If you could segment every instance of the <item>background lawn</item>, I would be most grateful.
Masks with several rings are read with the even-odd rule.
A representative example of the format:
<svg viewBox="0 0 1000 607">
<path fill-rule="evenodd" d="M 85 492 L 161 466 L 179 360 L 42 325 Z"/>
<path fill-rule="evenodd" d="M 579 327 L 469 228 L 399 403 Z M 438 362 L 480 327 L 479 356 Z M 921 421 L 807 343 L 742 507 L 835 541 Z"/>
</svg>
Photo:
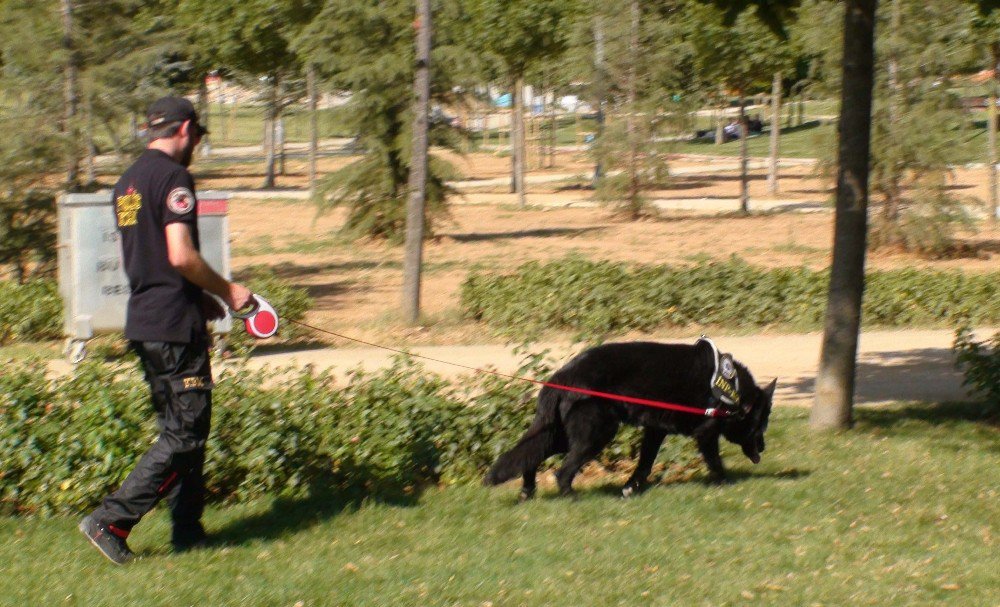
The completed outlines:
<svg viewBox="0 0 1000 607">
<path fill-rule="evenodd" d="M 76 519 L 0 519 L 1 602 L 5 605 L 698 605 L 997 605 L 996 559 L 1000 517 L 996 472 L 1000 463 L 1000 438 L 996 418 L 986 418 L 983 406 L 964 404 L 860 410 L 858 427 L 846 434 L 810 435 L 804 409 L 776 411 L 763 462 L 755 468 L 728 443 L 723 452 L 736 483 L 719 488 L 702 484 L 703 470 L 668 470 L 664 481 L 639 498 L 625 501 L 616 496 L 619 477 L 597 475 L 582 487 L 577 501 L 556 498 L 548 485 L 534 502 L 518 506 L 514 484 L 491 490 L 473 486 L 434 488 L 410 503 L 346 502 L 321 492 L 303 501 L 277 499 L 209 510 L 206 523 L 219 542 L 213 548 L 182 555 L 169 555 L 167 517 L 159 511 L 137 529 L 130 543 L 144 558 L 128 568 L 116 568 L 98 555 L 75 529 Z"/>
</svg>

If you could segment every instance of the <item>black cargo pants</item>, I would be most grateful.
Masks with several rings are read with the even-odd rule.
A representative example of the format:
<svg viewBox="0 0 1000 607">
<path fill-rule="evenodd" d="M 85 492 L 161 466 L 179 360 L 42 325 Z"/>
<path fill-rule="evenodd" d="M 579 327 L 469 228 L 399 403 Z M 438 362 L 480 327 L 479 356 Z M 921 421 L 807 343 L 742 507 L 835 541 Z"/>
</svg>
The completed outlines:
<svg viewBox="0 0 1000 607">
<path fill-rule="evenodd" d="M 175 536 L 200 529 L 205 490 L 203 472 L 206 442 L 210 429 L 212 384 L 209 357 L 209 341 L 207 336 L 188 343 L 152 342 L 131 342 L 131 346 L 140 358 L 150 390 L 160 432 L 156 441 L 142 457 L 117 491 L 107 497 L 93 514 L 94 518 L 124 536 L 162 499 L 166 497 L 171 510 Z"/>
</svg>

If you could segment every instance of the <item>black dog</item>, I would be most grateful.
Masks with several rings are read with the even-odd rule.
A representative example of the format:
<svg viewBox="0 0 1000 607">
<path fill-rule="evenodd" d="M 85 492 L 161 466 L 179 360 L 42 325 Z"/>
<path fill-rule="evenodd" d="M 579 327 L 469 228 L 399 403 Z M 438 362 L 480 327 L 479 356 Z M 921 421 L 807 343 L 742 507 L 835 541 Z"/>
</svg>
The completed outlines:
<svg viewBox="0 0 1000 607">
<path fill-rule="evenodd" d="M 484 478 L 484 485 L 497 485 L 519 475 L 523 476 L 522 499 L 531 498 L 535 492 L 537 469 L 546 458 L 559 453 L 568 454 L 556 474 L 560 494 L 572 494 L 572 481 L 583 465 L 597 456 L 614 437 L 622 422 L 645 427 L 637 468 L 622 490 L 626 497 L 643 490 L 660 447 L 667 434 L 683 434 L 694 438 L 709 470 L 709 481 L 724 482 L 725 472 L 719 452 L 720 435 L 742 447 L 744 454 L 755 464 L 760 461 L 776 380 L 763 389 L 757 386 L 747 368 L 729 358 L 728 374 L 735 377 L 730 392 L 739 400 L 722 409 L 731 415 L 719 418 L 655 408 L 572 392 L 546 386 L 540 391 L 536 415 L 529 429 L 514 448 L 500 456 Z M 703 339 L 692 345 L 639 342 L 606 344 L 584 351 L 552 375 L 550 383 L 612 394 L 702 408 L 717 407 L 719 393 L 712 390 L 712 383 L 718 375 L 720 357 L 711 341 Z"/>
</svg>

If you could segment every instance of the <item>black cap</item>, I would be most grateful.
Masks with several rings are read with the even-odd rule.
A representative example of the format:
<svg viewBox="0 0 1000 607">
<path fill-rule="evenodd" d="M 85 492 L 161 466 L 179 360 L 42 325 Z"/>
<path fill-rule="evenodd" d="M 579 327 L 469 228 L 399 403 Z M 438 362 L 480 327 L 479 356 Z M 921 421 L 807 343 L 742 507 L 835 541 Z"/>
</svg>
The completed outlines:
<svg viewBox="0 0 1000 607">
<path fill-rule="evenodd" d="M 193 104 L 187 98 L 168 96 L 157 100 L 150 105 L 147 111 L 147 125 L 151 128 L 174 122 L 182 122 L 190 119 L 197 129 L 200 135 L 209 132 L 198 122 L 198 116 Z"/>
</svg>

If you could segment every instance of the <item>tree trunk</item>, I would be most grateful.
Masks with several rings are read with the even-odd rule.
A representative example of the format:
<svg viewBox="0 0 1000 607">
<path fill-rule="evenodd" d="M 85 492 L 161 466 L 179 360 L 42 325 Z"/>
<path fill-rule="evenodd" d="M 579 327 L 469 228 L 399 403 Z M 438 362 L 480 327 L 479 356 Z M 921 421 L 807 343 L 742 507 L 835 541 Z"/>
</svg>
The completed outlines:
<svg viewBox="0 0 1000 607">
<path fill-rule="evenodd" d="M 892 0 L 890 24 L 889 54 L 887 66 L 888 76 L 888 110 L 889 130 L 894 133 L 898 132 L 902 100 L 902 86 L 899 79 L 899 39 L 901 24 L 901 0 Z M 901 188 L 902 174 L 894 167 L 890 167 L 890 173 L 884 177 L 887 183 L 884 193 L 884 205 L 882 209 L 882 218 L 886 226 L 894 226 L 898 223 L 901 206 L 902 193 Z M 890 228 L 886 233 L 891 235 L 889 244 L 895 244 L 898 240 L 895 229 Z"/>
<path fill-rule="evenodd" d="M 988 162 L 987 166 L 989 178 L 991 221 L 995 223 L 1000 219 L 1000 196 L 997 171 L 997 131 L 998 127 L 997 114 L 997 93 L 998 71 L 1000 67 L 1000 44 L 995 43 L 991 45 L 992 73 L 989 83 L 990 91 L 988 98 L 988 118 L 987 122 L 988 138 Z"/>
<path fill-rule="evenodd" d="M 745 99 L 741 90 L 739 100 L 739 125 L 740 147 L 740 207 L 741 213 L 745 215 L 749 214 L 748 148 L 747 137 L 748 125 L 745 110 Z"/>
<path fill-rule="evenodd" d="M 779 71 L 774 74 L 772 85 L 772 112 L 770 136 L 770 155 L 768 179 L 767 181 L 769 195 L 776 195 L 778 191 L 779 155 L 781 116 L 782 76 Z"/>
<path fill-rule="evenodd" d="M 77 186 L 79 178 L 79 164 L 76 119 L 78 104 L 78 59 L 75 43 L 73 15 L 74 9 L 73 0 L 60 0 L 63 31 L 62 47 L 67 57 L 64 69 L 64 111 L 62 131 L 68 142 L 66 164 L 66 185 L 68 189 L 73 189 Z"/>
<path fill-rule="evenodd" d="M 514 108 L 512 138 L 512 151 L 513 183 L 514 191 L 517 195 L 518 205 L 522 208 L 526 207 L 525 178 L 525 156 L 526 150 L 524 116 L 524 85 L 523 76 L 519 75 L 515 78 L 514 93 Z"/>
<path fill-rule="evenodd" d="M 725 141 L 724 124 L 726 107 L 724 104 L 725 96 L 720 101 L 720 110 L 718 113 L 715 128 L 715 145 L 722 145 Z"/>
<path fill-rule="evenodd" d="M 638 0 L 632 0 L 630 6 L 631 19 L 630 24 L 629 47 L 630 64 L 628 68 L 628 75 L 626 136 L 628 144 L 628 157 L 627 161 L 629 206 L 633 220 L 637 220 L 640 216 L 641 208 L 636 123 L 637 72 L 636 67 L 638 62 L 639 42 L 640 9 Z"/>
<path fill-rule="evenodd" d="M 286 129 L 283 115 L 279 115 L 276 121 L 277 158 L 277 173 L 282 176 L 286 176 Z"/>
<path fill-rule="evenodd" d="M 265 142 L 265 179 L 263 185 L 264 188 L 271 188 L 275 187 L 275 152 L 278 93 L 278 81 L 277 76 L 270 77 L 270 85 L 269 98 L 267 108 L 267 126 L 268 136 Z"/>
<path fill-rule="evenodd" d="M 867 219 L 871 115 L 874 75 L 874 37 L 877 0 L 847 0 L 845 12 L 842 89 L 838 130 L 838 170 L 833 257 L 821 357 L 816 382 L 816 394 L 810 417 L 810 425 L 816 429 L 843 429 L 851 426 L 855 383 L 857 347 L 859 337 L 864 280 Z"/>
<path fill-rule="evenodd" d="M 308 175 L 309 191 L 311 196 L 315 193 L 317 177 L 318 143 L 318 129 L 317 93 L 315 67 L 310 63 L 307 69 L 308 108 L 309 112 L 310 129 L 309 142 Z"/>
<path fill-rule="evenodd" d="M 83 106 L 84 114 L 84 124 L 85 132 L 84 136 L 85 146 L 85 156 L 84 165 L 85 171 L 84 180 L 84 184 L 88 189 L 95 184 L 97 180 L 96 171 L 96 160 L 97 150 L 95 140 L 95 131 L 92 96 L 89 91 L 84 94 L 84 102 Z"/>
<path fill-rule="evenodd" d="M 426 186 L 428 167 L 428 120 L 430 89 L 431 36 L 432 30 L 430 0 L 417 0 L 418 26 L 416 45 L 417 49 L 417 65 L 414 83 L 415 103 L 411 162 L 409 176 L 409 192 L 405 241 L 403 304 L 404 319 L 411 324 L 418 322 L 420 310 L 420 285 L 425 216 Z"/>
<path fill-rule="evenodd" d="M 541 97 L 542 101 L 542 110 L 536 119 L 537 149 L 538 157 L 536 165 L 538 169 L 544 169 L 547 155 L 547 149 L 548 143 L 547 134 L 543 134 L 545 129 L 548 110 L 547 97 L 547 81 L 542 88 L 542 93 Z"/>
<path fill-rule="evenodd" d="M 603 21 L 600 16 L 594 16 L 594 47 L 595 51 L 594 62 L 594 88 L 596 115 L 596 128 L 595 139 L 592 144 L 595 148 L 603 138 L 605 121 L 604 104 L 606 93 L 606 78 L 604 60 L 605 49 L 604 44 L 604 30 Z M 599 153 L 596 157 L 592 184 L 595 189 L 605 174 Z"/>
<path fill-rule="evenodd" d="M 204 75 L 202 75 L 199 80 L 197 101 L 199 121 L 206 129 L 210 128 L 210 117 L 208 97 L 208 90 Z M 202 139 L 199 148 L 200 152 L 203 157 L 207 157 L 211 155 L 211 134 L 205 134 Z"/>
<path fill-rule="evenodd" d="M 283 113 L 285 93 L 284 86 L 285 84 L 283 79 L 279 79 L 276 94 L 275 116 L 276 120 L 277 163 L 278 165 L 277 173 L 282 176 L 286 176 L 286 169 L 285 165 L 286 157 L 286 133 L 284 117 Z"/>
<path fill-rule="evenodd" d="M 558 143 L 557 101 L 557 97 L 555 89 L 552 90 L 552 97 L 551 111 L 549 117 L 549 140 L 548 157 L 546 165 L 547 168 L 553 168 L 555 165 L 556 150 Z"/>
</svg>

